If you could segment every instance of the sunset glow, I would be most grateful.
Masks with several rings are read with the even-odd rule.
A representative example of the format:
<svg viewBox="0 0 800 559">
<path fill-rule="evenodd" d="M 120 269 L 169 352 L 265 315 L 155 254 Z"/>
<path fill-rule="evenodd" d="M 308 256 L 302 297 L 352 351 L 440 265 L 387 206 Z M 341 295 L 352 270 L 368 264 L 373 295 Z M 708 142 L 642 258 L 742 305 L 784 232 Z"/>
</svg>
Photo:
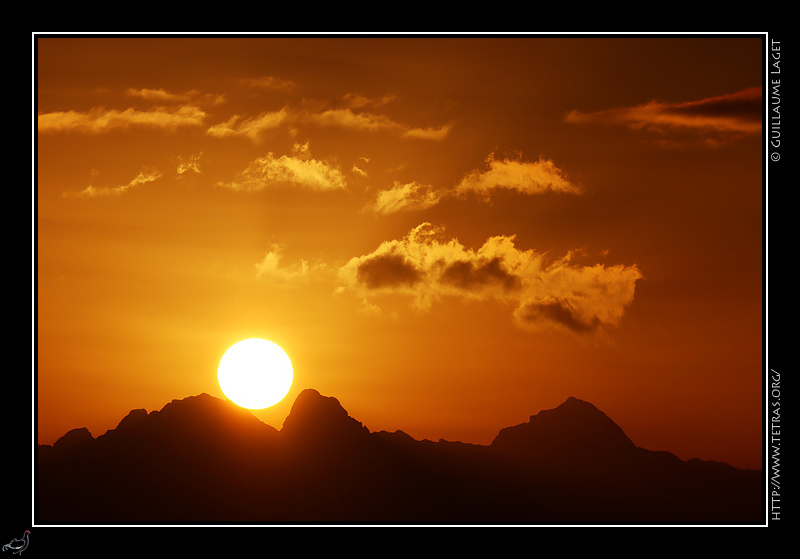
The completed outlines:
<svg viewBox="0 0 800 559">
<path fill-rule="evenodd" d="M 43 37 L 36 39 L 35 316 L 36 438 L 49 445 L 71 429 L 84 426 L 96 437 L 113 428 L 132 409 L 160 410 L 166 402 L 204 392 L 255 409 L 252 415 L 279 429 L 303 388 L 333 396 L 371 431 L 403 431 L 415 438 L 489 444 L 503 427 L 517 425 L 573 396 L 602 408 L 638 446 L 758 469 L 762 461 L 763 186 L 762 37 L 598 37 Z M 272 398 L 250 402 L 228 387 L 221 357 L 234 343 L 254 338 L 271 341 L 292 359 Z"/>
</svg>

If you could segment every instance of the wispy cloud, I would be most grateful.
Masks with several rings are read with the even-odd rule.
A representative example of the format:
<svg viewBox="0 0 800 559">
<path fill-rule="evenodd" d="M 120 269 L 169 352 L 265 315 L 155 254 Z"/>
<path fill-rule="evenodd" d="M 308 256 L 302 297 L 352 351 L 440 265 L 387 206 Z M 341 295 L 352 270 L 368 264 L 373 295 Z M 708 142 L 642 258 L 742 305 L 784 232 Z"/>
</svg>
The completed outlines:
<svg viewBox="0 0 800 559">
<path fill-rule="evenodd" d="M 447 123 L 441 126 L 427 127 L 408 126 L 397 121 L 386 115 L 374 111 L 395 100 L 395 96 L 389 95 L 377 98 L 369 98 L 355 94 L 348 94 L 341 99 L 335 108 L 326 107 L 314 102 L 305 102 L 298 106 L 287 105 L 276 111 L 265 112 L 255 117 L 247 117 L 240 115 L 234 115 L 224 122 L 208 127 L 207 134 L 221 138 L 243 136 L 257 142 L 263 133 L 283 126 L 296 127 L 304 126 L 333 127 L 371 133 L 385 132 L 401 137 L 437 141 L 445 139 L 453 127 L 453 123 Z"/>
<path fill-rule="evenodd" d="M 160 107 L 149 110 L 141 110 L 130 108 L 123 110 L 96 108 L 86 112 L 70 111 L 45 113 L 37 115 L 37 128 L 40 133 L 74 131 L 92 133 L 102 133 L 117 129 L 125 129 L 131 127 L 151 127 L 172 130 L 182 127 L 193 127 L 202 126 L 206 117 L 206 113 L 196 106 L 185 105 L 172 109 Z"/>
<path fill-rule="evenodd" d="M 167 92 L 166 90 L 162 89 L 140 88 L 142 89 L 129 88 L 126 92 L 127 96 L 141 98 L 150 101 L 161 102 L 173 102 L 182 103 L 189 100 L 189 96 L 185 94 L 178 94 Z"/>
<path fill-rule="evenodd" d="M 644 129 L 661 132 L 688 131 L 703 135 L 726 136 L 761 133 L 762 106 L 762 87 L 754 87 L 737 92 L 693 101 L 669 103 L 654 100 L 640 105 L 586 113 L 574 110 L 567 114 L 565 121 L 574 124 L 591 124 L 624 125 L 636 129 Z"/>
<path fill-rule="evenodd" d="M 581 188 L 568 179 L 565 173 L 550 160 L 541 158 L 534 162 L 528 162 L 506 158 L 498 160 L 491 153 L 486 160 L 486 168 L 474 170 L 464 177 L 456 187 L 456 192 L 462 194 L 472 192 L 487 195 L 497 189 L 514 190 L 524 194 L 539 194 L 549 191 L 576 194 L 581 194 Z"/>
<path fill-rule="evenodd" d="M 477 250 L 466 248 L 456 239 L 445 240 L 442 230 L 424 222 L 401 239 L 384 242 L 373 252 L 352 259 L 339 269 L 339 277 L 343 288 L 353 291 L 363 301 L 372 301 L 374 297 L 389 293 L 406 295 L 411 298 L 415 308 L 426 310 L 443 297 L 455 297 L 484 300 L 491 299 L 514 305 L 513 317 L 516 324 L 529 330 L 558 329 L 577 334 L 600 333 L 604 328 L 618 324 L 626 309 L 633 301 L 636 281 L 643 277 L 636 266 L 576 265 L 572 253 L 557 261 L 549 261 L 544 254 L 516 248 L 513 236 L 492 236 Z"/>
<path fill-rule="evenodd" d="M 509 158 L 497 159 L 491 153 L 487 158 L 483 167 L 469 172 L 454 186 L 447 188 L 439 188 L 414 182 L 403 184 L 395 183 L 393 187 L 378 192 L 375 201 L 371 207 L 375 212 L 386 214 L 399 212 L 423 210 L 438 204 L 444 197 L 463 197 L 473 193 L 488 199 L 495 190 L 512 190 L 525 195 L 539 195 L 548 192 L 565 193 L 578 195 L 582 193 L 582 187 L 568 178 L 565 172 L 557 167 L 551 160 L 543 159 L 531 162 Z"/>
<path fill-rule="evenodd" d="M 386 95 L 375 98 L 370 98 L 359 94 L 349 93 L 342 97 L 343 105 L 351 109 L 360 109 L 370 107 L 378 107 L 389 104 L 397 99 L 397 95 Z"/>
<path fill-rule="evenodd" d="M 217 185 L 235 190 L 251 192 L 282 185 L 296 186 L 313 190 L 322 191 L 342 190 L 346 188 L 346 182 L 344 174 L 333 164 L 310 157 L 307 144 L 296 144 L 294 148 L 294 155 L 284 155 L 277 157 L 270 152 L 265 155 L 254 160 L 230 182 L 219 182 Z"/>
<path fill-rule="evenodd" d="M 287 265 L 282 264 L 284 246 L 277 243 L 272 243 L 260 262 L 255 264 L 257 278 L 275 284 L 290 287 L 297 286 L 313 279 L 315 275 L 326 272 L 326 266 L 322 263 L 310 264 L 307 260 L 303 259 L 298 263 Z"/>
<path fill-rule="evenodd" d="M 136 176 L 136 177 L 126 184 L 113 187 L 97 187 L 90 185 L 78 192 L 69 193 L 65 193 L 65 196 L 72 197 L 92 198 L 96 197 L 113 196 L 118 196 L 123 194 L 129 190 L 134 188 L 157 180 L 162 176 L 161 172 L 155 170 L 143 171 Z"/>
<path fill-rule="evenodd" d="M 193 155 L 186 157 L 179 156 L 176 172 L 178 177 L 182 177 L 188 173 L 200 174 L 200 169 L 199 162 L 202 154 Z"/>
<path fill-rule="evenodd" d="M 426 128 L 412 127 L 397 122 L 386 115 L 367 112 L 356 112 L 349 108 L 340 108 L 314 112 L 298 113 L 298 120 L 324 127 L 337 127 L 354 130 L 370 132 L 387 132 L 403 137 L 438 141 L 446 139 L 454 124 L 448 123 L 439 127 L 430 127 Z"/>
<path fill-rule="evenodd" d="M 286 122 L 289 117 L 288 109 L 284 108 L 277 111 L 263 113 L 256 117 L 248 119 L 243 119 L 237 115 L 232 116 L 228 121 L 214 125 L 207 129 L 207 134 L 214 137 L 223 138 L 238 136 L 244 136 L 254 141 L 258 141 L 264 131 L 277 129 Z"/>
<path fill-rule="evenodd" d="M 272 76 L 262 76 L 255 78 L 250 78 L 242 79 L 241 82 L 242 83 L 249 87 L 268 90 L 279 91 L 285 91 L 290 92 L 299 88 L 298 84 L 292 81 L 279 78 Z"/>
<path fill-rule="evenodd" d="M 379 192 L 373 207 L 375 212 L 385 214 L 422 210 L 436 205 L 440 200 L 443 194 L 432 187 L 414 182 L 403 184 L 395 182 L 394 186 L 390 189 Z"/>
<path fill-rule="evenodd" d="M 190 103 L 212 105 L 223 103 L 225 98 L 224 95 L 205 94 L 195 90 L 184 93 L 176 93 L 167 91 L 161 88 L 157 89 L 147 88 L 130 88 L 125 91 L 127 97 L 139 98 L 146 101 L 160 104 L 169 103 L 186 104 Z"/>
<path fill-rule="evenodd" d="M 442 141 L 449 135 L 454 126 L 455 125 L 451 122 L 438 127 L 416 128 L 405 128 L 401 130 L 401 136 L 407 138 L 412 138 L 435 141 Z"/>
</svg>

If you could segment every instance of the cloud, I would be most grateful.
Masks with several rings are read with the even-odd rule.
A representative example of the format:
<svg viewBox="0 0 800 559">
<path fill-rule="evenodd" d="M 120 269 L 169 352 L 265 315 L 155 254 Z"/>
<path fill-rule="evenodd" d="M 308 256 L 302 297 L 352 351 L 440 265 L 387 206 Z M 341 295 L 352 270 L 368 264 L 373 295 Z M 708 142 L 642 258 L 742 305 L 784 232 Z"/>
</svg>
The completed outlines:
<svg viewBox="0 0 800 559">
<path fill-rule="evenodd" d="M 571 254 L 564 258 L 545 267 L 540 275 L 541 283 L 525 293 L 514 313 L 514 317 L 518 325 L 529 330 L 558 329 L 578 333 L 597 332 L 605 326 L 616 326 L 622 318 L 626 308 L 633 302 L 636 282 L 643 277 L 638 267 L 618 265 L 608 267 L 598 264 L 591 266 L 578 266 L 571 264 Z"/>
<path fill-rule="evenodd" d="M 131 108 L 122 111 L 96 108 L 86 112 L 69 111 L 44 113 L 37 116 L 37 128 L 40 133 L 75 131 L 93 133 L 101 133 L 116 129 L 124 129 L 134 126 L 143 126 L 174 130 L 180 127 L 188 126 L 192 127 L 201 126 L 207 115 L 197 107 L 189 105 L 185 105 L 174 109 L 169 109 L 161 107 L 148 110 L 139 110 Z"/>
<path fill-rule="evenodd" d="M 188 173 L 194 173 L 199 174 L 200 172 L 199 161 L 203 153 L 195 155 L 192 155 L 187 158 L 179 157 L 176 172 L 179 178 Z"/>
<path fill-rule="evenodd" d="M 343 174 L 334 166 L 326 162 L 310 158 L 307 153 L 306 146 L 300 146 L 296 145 L 294 150 L 300 154 L 296 156 L 283 155 L 277 158 L 271 153 L 256 159 L 231 182 L 219 182 L 218 185 L 235 190 L 253 192 L 277 185 L 286 184 L 319 191 L 340 190 L 346 188 L 346 182 Z"/>
<path fill-rule="evenodd" d="M 331 109 L 316 113 L 309 113 L 303 118 L 307 121 L 322 126 L 334 126 L 352 129 L 370 131 L 377 131 L 383 129 L 393 129 L 397 126 L 392 120 L 385 116 L 366 113 L 357 113 L 348 108 L 343 109 Z"/>
<path fill-rule="evenodd" d="M 413 263 L 407 260 L 403 254 L 393 251 L 388 253 L 373 255 L 360 262 L 356 271 L 357 281 L 369 289 L 394 288 L 404 286 L 413 286 L 421 280 L 422 274 Z"/>
<path fill-rule="evenodd" d="M 342 100 L 345 107 L 305 113 L 301 118 L 306 121 L 322 126 L 335 126 L 343 128 L 373 132 L 385 131 L 407 138 L 413 138 L 437 141 L 441 141 L 447 137 L 453 127 L 453 123 L 448 123 L 439 127 L 429 127 L 425 128 L 411 127 L 397 122 L 385 115 L 368 112 L 365 109 L 374 109 L 389 104 L 397 99 L 397 95 L 387 95 L 375 98 L 370 98 L 357 94 L 345 94 Z"/>
<path fill-rule="evenodd" d="M 126 92 L 126 96 L 140 98 L 147 101 L 162 103 L 179 103 L 198 102 L 204 104 L 215 105 L 224 102 L 224 95 L 204 94 L 198 91 L 194 90 L 181 94 L 169 92 L 163 89 L 142 88 L 138 89 L 130 88 Z"/>
<path fill-rule="evenodd" d="M 566 193 L 578 195 L 582 193 L 582 188 L 570 180 L 565 173 L 550 160 L 543 159 L 533 162 L 506 158 L 501 160 L 496 160 L 493 153 L 488 155 L 484 168 L 472 170 L 458 183 L 450 188 L 438 188 L 413 182 L 402 184 L 395 182 L 392 188 L 379 191 L 371 208 L 377 213 L 388 214 L 393 213 L 424 210 L 438 204 L 444 197 L 463 197 L 470 193 L 475 193 L 488 199 L 494 191 L 500 189 L 513 190 L 526 195 L 537 195 L 549 192 Z"/>
<path fill-rule="evenodd" d="M 281 261 L 284 247 L 274 242 L 266 252 L 262 260 L 255 265 L 257 278 L 267 280 L 273 283 L 287 285 L 291 285 L 299 283 L 307 279 L 310 271 L 309 263 L 305 260 L 301 260 L 300 263 L 292 266 L 281 266 Z"/>
<path fill-rule="evenodd" d="M 370 132 L 389 132 L 403 137 L 424 139 L 437 141 L 445 139 L 454 125 L 449 123 L 437 128 L 413 128 L 397 122 L 385 115 L 366 112 L 355 112 L 350 108 L 339 108 L 337 109 L 330 109 L 318 112 L 309 112 L 297 116 L 302 121 L 324 127 L 337 127 L 354 130 Z"/>
<path fill-rule="evenodd" d="M 402 137 L 436 141 L 442 141 L 448 136 L 454 125 L 452 122 L 436 128 L 437 127 L 419 128 L 404 128 L 401 132 Z"/>
<path fill-rule="evenodd" d="M 340 290 L 352 290 L 363 302 L 384 294 L 398 294 L 410 297 L 415 308 L 427 310 L 444 297 L 497 301 L 513 306 L 513 320 L 518 326 L 531 330 L 560 330 L 577 334 L 600 333 L 607 327 L 617 325 L 633 300 L 636 282 L 643 277 L 637 266 L 583 266 L 573 263 L 573 252 L 553 262 L 543 254 L 530 250 L 520 250 L 514 245 L 514 236 L 497 236 L 489 238 L 478 250 L 467 249 L 456 239 L 445 240 L 442 229 L 423 223 L 409 232 L 405 238 L 384 242 L 372 253 L 353 258 L 339 269 Z"/>
<path fill-rule="evenodd" d="M 387 214 L 408 211 L 416 211 L 426 209 L 435 205 L 439 202 L 443 194 L 432 187 L 428 185 L 424 185 L 414 182 L 403 184 L 395 183 L 392 189 L 380 191 L 373 206 L 374 211 L 378 213 Z"/>
<path fill-rule="evenodd" d="M 585 322 L 576 317 L 575 310 L 569 301 L 551 297 L 536 301 L 532 301 L 524 303 L 514 311 L 515 318 L 522 324 L 533 328 L 550 326 L 561 327 L 573 332 L 590 332 L 598 327 L 600 320 L 596 317 L 591 317 L 589 321 Z"/>
<path fill-rule="evenodd" d="M 459 260 L 447 265 L 439 276 L 439 280 L 444 284 L 451 285 L 466 291 L 471 291 L 487 285 L 495 285 L 507 292 L 518 290 L 521 286 L 520 278 L 507 270 L 501 257 L 497 256 L 487 260 L 476 261 L 466 260 Z"/>
<path fill-rule="evenodd" d="M 344 105 L 352 109 L 359 109 L 367 107 L 376 107 L 388 104 L 397 99 L 397 95 L 387 95 L 376 98 L 371 98 L 358 94 L 348 93 L 343 98 Z"/>
<path fill-rule="evenodd" d="M 647 129 L 660 132 L 690 131 L 701 134 L 725 136 L 760 133 L 763 107 L 761 87 L 755 87 L 728 94 L 693 101 L 674 103 L 667 103 L 654 100 L 634 107 L 618 108 L 589 113 L 583 113 L 573 109 L 564 120 L 569 123 L 582 124 L 590 124 L 625 125 L 635 129 Z"/>
<path fill-rule="evenodd" d="M 273 130 L 279 128 L 282 124 L 286 122 L 289 116 L 288 109 L 284 108 L 280 110 L 272 112 L 265 112 L 254 118 L 243 120 L 240 116 L 236 115 L 232 116 L 228 121 L 214 125 L 208 128 L 206 132 L 208 135 L 219 138 L 223 138 L 239 136 L 244 136 L 254 141 L 258 141 L 262 133 L 267 130 Z"/>
<path fill-rule="evenodd" d="M 163 89 L 156 89 L 144 88 L 138 89 L 130 88 L 125 92 L 128 96 L 141 98 L 149 101 L 166 102 L 185 102 L 189 100 L 189 96 L 184 94 L 176 94 L 168 92 Z"/>
<path fill-rule="evenodd" d="M 382 313 L 381 309 L 377 305 L 370 303 L 368 300 L 364 299 L 361 302 L 360 312 L 369 315 L 376 316 Z"/>
<path fill-rule="evenodd" d="M 114 187 L 95 187 L 91 185 L 76 193 L 65 193 L 65 196 L 74 197 L 90 198 L 108 196 L 118 196 L 135 187 L 152 182 L 160 178 L 163 175 L 157 170 L 144 171 L 143 169 L 136 177 L 126 184 Z"/>
<path fill-rule="evenodd" d="M 485 195 L 496 189 L 503 189 L 514 190 L 526 194 L 539 194 L 549 191 L 576 194 L 581 194 L 581 188 L 569 180 L 564 172 L 556 166 L 551 160 L 543 159 L 533 162 L 507 159 L 497 160 L 491 153 L 485 161 L 488 168 L 474 170 L 463 178 L 455 187 L 457 193 L 463 194 L 470 192 L 474 192 Z"/>
<path fill-rule="evenodd" d="M 265 112 L 254 118 L 244 118 L 240 115 L 234 115 L 224 122 L 212 126 L 206 131 L 209 135 L 220 138 L 243 136 L 257 142 L 264 131 L 276 129 L 284 125 L 295 127 L 303 125 L 326 127 L 334 127 L 371 133 L 386 132 L 402 137 L 438 141 L 445 139 L 453 127 L 452 122 L 442 126 L 422 128 L 408 126 L 397 122 L 385 115 L 359 110 L 366 108 L 375 108 L 393 101 L 393 96 L 371 99 L 356 95 L 348 95 L 343 98 L 344 107 L 323 109 L 319 107 L 312 109 L 286 106 L 277 111 Z"/>
<path fill-rule="evenodd" d="M 257 117 L 249 119 L 243 119 L 236 114 L 226 121 L 209 127 L 206 134 L 220 138 L 243 136 L 257 142 L 264 131 L 277 129 L 284 125 L 310 124 L 325 127 L 335 127 L 368 132 L 377 132 L 384 131 L 397 134 L 403 137 L 424 139 L 437 141 L 444 139 L 452 128 L 452 123 L 438 128 L 410 128 L 398 123 L 383 115 L 354 112 L 348 108 L 342 109 L 331 109 L 318 112 L 300 112 L 285 107 L 278 111 L 263 113 Z"/>
<path fill-rule="evenodd" d="M 282 263 L 285 246 L 278 243 L 271 243 L 263 258 L 255 264 L 256 278 L 269 283 L 274 286 L 291 287 L 306 285 L 310 282 L 317 280 L 330 280 L 330 269 L 325 263 L 318 261 L 311 263 L 303 258 L 297 263 L 286 265 Z M 365 301 L 364 308 L 370 307 Z"/>
<path fill-rule="evenodd" d="M 295 82 L 271 76 L 262 76 L 262 77 L 246 79 L 241 80 L 241 82 L 250 87 L 261 89 L 284 91 L 294 91 L 299 87 Z"/>
</svg>

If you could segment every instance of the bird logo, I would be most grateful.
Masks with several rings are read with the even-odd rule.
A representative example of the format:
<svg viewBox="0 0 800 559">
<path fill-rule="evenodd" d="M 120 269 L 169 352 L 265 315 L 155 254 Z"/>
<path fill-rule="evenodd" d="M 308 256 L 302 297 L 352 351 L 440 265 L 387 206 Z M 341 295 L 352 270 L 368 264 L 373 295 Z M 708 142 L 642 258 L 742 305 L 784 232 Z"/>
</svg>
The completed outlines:
<svg viewBox="0 0 800 559">
<path fill-rule="evenodd" d="M 4 545 L 1 550 L 5 551 L 10 550 L 14 554 L 20 555 L 27 547 L 29 542 L 29 537 L 30 531 L 26 529 L 23 536 L 21 539 L 14 539 L 10 542 Z"/>
</svg>

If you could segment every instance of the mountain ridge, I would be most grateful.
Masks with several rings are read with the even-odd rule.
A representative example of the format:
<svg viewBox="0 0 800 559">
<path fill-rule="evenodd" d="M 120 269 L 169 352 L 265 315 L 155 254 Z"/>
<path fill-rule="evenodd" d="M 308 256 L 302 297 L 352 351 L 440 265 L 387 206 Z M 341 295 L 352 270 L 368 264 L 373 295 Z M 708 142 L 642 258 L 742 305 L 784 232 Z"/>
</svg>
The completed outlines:
<svg viewBox="0 0 800 559">
<path fill-rule="evenodd" d="M 757 522 L 764 511 L 760 496 L 761 472 L 695 459 L 684 462 L 671 453 L 638 448 L 608 416 L 588 402 L 571 397 L 556 408 L 531 415 L 528 422 L 502 429 L 489 445 L 415 439 L 401 430 L 372 432 L 347 412 L 337 399 L 308 388 L 299 393 L 280 430 L 263 423 L 249 411 L 205 393 L 171 401 L 159 410 L 132 409 L 116 427 L 95 438 L 84 428 L 72 429 L 52 445 L 38 445 L 36 514 L 42 522 L 164 522 L 168 521 L 343 522 L 551 523 L 556 522 Z"/>
</svg>

